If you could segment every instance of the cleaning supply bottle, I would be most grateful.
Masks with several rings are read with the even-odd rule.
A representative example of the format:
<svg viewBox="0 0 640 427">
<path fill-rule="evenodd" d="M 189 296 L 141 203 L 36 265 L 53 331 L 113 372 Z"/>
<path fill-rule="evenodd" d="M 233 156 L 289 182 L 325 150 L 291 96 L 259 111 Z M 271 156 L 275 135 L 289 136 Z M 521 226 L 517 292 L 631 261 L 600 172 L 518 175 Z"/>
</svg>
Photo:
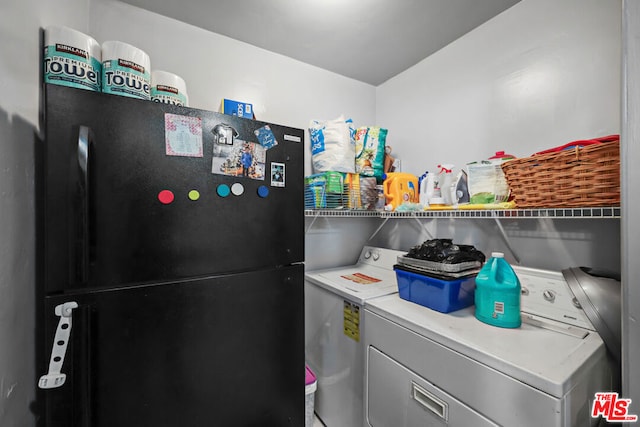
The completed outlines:
<svg viewBox="0 0 640 427">
<path fill-rule="evenodd" d="M 444 205 L 453 205 L 453 201 L 455 196 L 455 188 L 452 188 L 454 178 L 452 173 L 454 165 L 450 164 L 441 164 L 437 166 L 440 168 L 439 179 L 439 183 L 442 200 Z"/>
<path fill-rule="evenodd" d="M 385 175 L 383 185 L 384 194 L 386 201 L 385 210 L 394 210 L 403 203 L 407 202 L 412 203 L 418 203 L 419 199 L 418 179 L 414 174 L 399 172 L 390 172 Z"/>
<path fill-rule="evenodd" d="M 425 192 L 427 195 L 428 204 L 434 206 L 445 205 L 444 200 L 442 196 L 440 182 L 440 175 L 436 175 L 435 173 L 432 173 L 427 176 L 428 180 L 427 185 Z"/>
<path fill-rule="evenodd" d="M 427 171 L 419 178 L 419 190 L 420 188 L 419 197 L 419 203 L 424 207 L 429 207 L 429 200 L 433 195 L 433 191 L 434 183 L 433 174 Z"/>
<path fill-rule="evenodd" d="M 507 328 L 517 328 L 521 326 L 520 306 L 521 284 L 514 270 L 504 258 L 504 254 L 499 252 L 493 252 L 490 259 L 484 265 L 476 277 L 475 304 L 475 317 L 482 322 L 495 326 Z"/>
</svg>

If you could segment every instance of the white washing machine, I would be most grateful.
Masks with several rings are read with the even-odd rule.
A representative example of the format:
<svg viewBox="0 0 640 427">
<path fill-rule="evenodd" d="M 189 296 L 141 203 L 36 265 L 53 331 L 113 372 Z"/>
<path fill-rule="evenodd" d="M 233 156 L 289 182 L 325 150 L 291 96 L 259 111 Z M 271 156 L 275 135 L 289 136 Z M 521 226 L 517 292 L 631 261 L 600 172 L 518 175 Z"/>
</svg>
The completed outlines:
<svg viewBox="0 0 640 427">
<path fill-rule="evenodd" d="M 367 326 L 364 342 L 366 347 L 365 426 L 379 427 L 422 426 L 534 426 L 581 427 L 597 424 L 590 411 L 595 392 L 612 390 L 613 379 L 604 344 L 575 299 L 561 273 L 526 268 L 514 267 L 523 287 L 521 303 L 523 323 L 519 329 L 498 328 L 481 322 L 474 317 L 474 306 L 447 314 L 441 313 L 392 295 L 376 299 L 367 304 L 364 316 Z"/>
<path fill-rule="evenodd" d="M 407 252 L 367 246 L 362 249 L 359 259 L 356 264 L 336 268 L 305 272 L 305 335 L 307 363 L 317 376 L 317 388 L 314 399 L 315 412 L 327 427 L 352 427 L 362 425 L 364 411 L 363 396 L 364 374 L 364 347 L 362 342 L 365 329 L 365 323 L 362 310 L 371 299 L 399 292 L 393 265 L 397 263 L 397 257 Z"/>
</svg>

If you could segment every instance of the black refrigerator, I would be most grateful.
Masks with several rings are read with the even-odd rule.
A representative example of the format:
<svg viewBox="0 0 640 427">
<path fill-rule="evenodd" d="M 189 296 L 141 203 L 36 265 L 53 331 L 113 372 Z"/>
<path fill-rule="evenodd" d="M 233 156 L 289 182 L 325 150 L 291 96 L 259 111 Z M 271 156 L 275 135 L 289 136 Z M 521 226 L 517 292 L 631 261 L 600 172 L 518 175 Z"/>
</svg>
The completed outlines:
<svg viewBox="0 0 640 427">
<path fill-rule="evenodd" d="M 38 229 L 37 332 L 38 405 L 39 425 L 48 427 L 277 426 L 303 426 L 305 412 L 303 282 L 304 266 L 303 131 L 250 119 L 54 85 L 43 86 L 44 140 L 38 157 L 37 212 Z"/>
</svg>

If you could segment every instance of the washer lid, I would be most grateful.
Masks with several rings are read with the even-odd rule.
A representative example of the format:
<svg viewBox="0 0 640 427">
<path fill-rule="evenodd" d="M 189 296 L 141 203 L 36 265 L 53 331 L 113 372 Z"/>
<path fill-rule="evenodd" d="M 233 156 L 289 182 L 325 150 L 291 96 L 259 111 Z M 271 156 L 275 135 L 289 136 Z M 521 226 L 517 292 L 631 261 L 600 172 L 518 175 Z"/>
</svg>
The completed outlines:
<svg viewBox="0 0 640 427">
<path fill-rule="evenodd" d="M 352 301 L 360 304 L 364 304 L 366 300 L 393 293 L 397 293 L 398 289 L 395 272 L 365 264 L 356 264 L 356 265 L 321 271 L 309 272 L 304 275 L 306 280 Z"/>
<path fill-rule="evenodd" d="M 571 290 L 582 307 L 585 313 L 605 343 L 608 349 L 618 362 L 621 360 L 621 284 L 619 278 L 609 273 L 601 272 L 585 267 L 574 267 L 561 271 Z"/>
</svg>

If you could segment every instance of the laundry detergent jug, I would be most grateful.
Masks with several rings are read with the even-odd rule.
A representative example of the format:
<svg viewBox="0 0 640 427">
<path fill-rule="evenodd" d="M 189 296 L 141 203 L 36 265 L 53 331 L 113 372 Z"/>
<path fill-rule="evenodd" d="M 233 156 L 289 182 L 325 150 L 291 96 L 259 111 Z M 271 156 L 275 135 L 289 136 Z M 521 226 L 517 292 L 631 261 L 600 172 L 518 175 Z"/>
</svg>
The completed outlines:
<svg viewBox="0 0 640 427">
<path fill-rule="evenodd" d="M 478 320 L 491 325 L 506 328 L 518 328 L 521 324 L 520 302 L 521 290 L 521 285 L 515 272 L 504 258 L 504 254 L 499 252 L 493 252 L 490 259 L 484 265 L 476 277 L 475 304 L 475 315 Z"/>
<path fill-rule="evenodd" d="M 386 202 L 385 209 L 394 210 L 403 203 L 407 202 L 412 203 L 418 203 L 419 199 L 418 178 L 412 174 L 400 172 L 390 172 L 385 175 L 383 185 L 383 190 Z"/>
</svg>

